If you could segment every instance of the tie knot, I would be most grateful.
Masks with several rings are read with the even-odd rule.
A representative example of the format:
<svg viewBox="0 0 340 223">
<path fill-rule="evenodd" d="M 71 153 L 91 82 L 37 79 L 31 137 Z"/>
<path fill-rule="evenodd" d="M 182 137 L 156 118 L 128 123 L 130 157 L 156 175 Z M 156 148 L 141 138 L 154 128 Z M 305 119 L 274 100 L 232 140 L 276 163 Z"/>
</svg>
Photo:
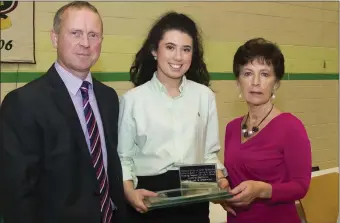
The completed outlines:
<svg viewBox="0 0 340 223">
<path fill-rule="evenodd" d="M 91 84 L 87 81 L 83 81 L 82 85 L 81 85 L 80 89 L 82 93 L 87 93 L 88 92 L 89 84 Z"/>
</svg>

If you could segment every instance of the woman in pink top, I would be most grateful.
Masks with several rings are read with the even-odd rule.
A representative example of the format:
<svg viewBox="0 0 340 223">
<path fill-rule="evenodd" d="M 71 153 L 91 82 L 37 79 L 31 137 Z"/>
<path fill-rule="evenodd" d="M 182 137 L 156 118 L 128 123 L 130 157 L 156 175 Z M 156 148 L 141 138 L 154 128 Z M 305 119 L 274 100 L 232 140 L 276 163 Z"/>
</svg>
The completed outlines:
<svg viewBox="0 0 340 223">
<path fill-rule="evenodd" d="M 304 197 L 308 190 L 311 178 L 311 149 L 310 142 L 303 124 L 299 119 L 290 113 L 281 112 L 272 102 L 275 97 L 275 93 L 284 74 L 284 57 L 277 45 L 261 38 L 256 38 L 248 41 L 238 49 L 234 57 L 233 69 L 240 92 L 240 97 L 244 98 L 248 106 L 248 114 L 233 120 L 226 126 L 225 143 L 225 166 L 228 172 L 228 179 L 232 193 L 237 194 L 232 198 L 227 200 L 221 204 L 228 212 L 227 223 L 301 223 L 295 205 L 295 201 Z"/>
</svg>

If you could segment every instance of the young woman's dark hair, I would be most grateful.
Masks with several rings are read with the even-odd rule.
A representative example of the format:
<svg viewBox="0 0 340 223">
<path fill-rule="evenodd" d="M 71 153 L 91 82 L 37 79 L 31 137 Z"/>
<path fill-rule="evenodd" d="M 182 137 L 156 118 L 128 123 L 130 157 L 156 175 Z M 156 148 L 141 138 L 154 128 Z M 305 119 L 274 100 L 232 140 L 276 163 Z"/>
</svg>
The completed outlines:
<svg viewBox="0 0 340 223">
<path fill-rule="evenodd" d="M 233 71 L 237 79 L 238 79 L 241 67 L 254 60 L 257 60 L 262 63 L 266 63 L 267 65 L 271 65 L 273 66 L 277 82 L 280 81 L 284 75 L 285 69 L 284 61 L 285 63 L 284 57 L 281 51 L 277 45 L 263 38 L 255 38 L 248 40 L 244 45 L 240 46 L 234 56 L 233 65 Z"/>
<path fill-rule="evenodd" d="M 157 69 L 157 62 L 154 58 L 151 52 L 157 50 L 159 43 L 167 31 L 173 30 L 177 30 L 187 34 L 193 39 L 193 52 L 191 66 L 185 75 L 187 79 L 209 86 L 210 82 L 210 77 L 205 64 L 203 56 L 204 53 L 200 34 L 196 25 L 195 22 L 186 15 L 174 12 L 169 12 L 164 15 L 154 24 L 149 33 L 141 48 L 136 55 L 133 63 L 130 69 L 130 81 L 136 86 L 141 85 L 152 79 L 154 73 Z"/>
</svg>

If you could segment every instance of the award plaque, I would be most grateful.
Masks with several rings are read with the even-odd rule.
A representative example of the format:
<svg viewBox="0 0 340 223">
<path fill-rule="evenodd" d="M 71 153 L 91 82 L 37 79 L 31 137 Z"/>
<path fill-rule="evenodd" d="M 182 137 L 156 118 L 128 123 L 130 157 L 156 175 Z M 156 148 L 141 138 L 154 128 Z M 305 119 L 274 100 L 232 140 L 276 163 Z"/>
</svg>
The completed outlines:
<svg viewBox="0 0 340 223">
<path fill-rule="evenodd" d="M 161 191 L 157 192 L 159 196 L 153 197 L 149 197 L 145 199 L 145 203 L 148 207 L 149 210 L 154 210 L 154 209 L 170 207 L 188 204 L 217 200 L 226 199 L 233 196 L 225 190 L 218 187 L 210 187 L 206 186 L 201 188 L 194 186 L 196 187 L 190 188 L 182 188 L 170 190 Z"/>
<path fill-rule="evenodd" d="M 147 197 L 144 201 L 150 211 L 156 209 L 196 203 L 230 198 L 234 196 L 224 189 L 220 189 L 217 183 L 216 164 L 201 164 L 199 165 L 185 165 L 179 166 L 179 172 L 180 188 L 169 190 L 157 191 L 158 196 L 154 197 Z"/>
</svg>

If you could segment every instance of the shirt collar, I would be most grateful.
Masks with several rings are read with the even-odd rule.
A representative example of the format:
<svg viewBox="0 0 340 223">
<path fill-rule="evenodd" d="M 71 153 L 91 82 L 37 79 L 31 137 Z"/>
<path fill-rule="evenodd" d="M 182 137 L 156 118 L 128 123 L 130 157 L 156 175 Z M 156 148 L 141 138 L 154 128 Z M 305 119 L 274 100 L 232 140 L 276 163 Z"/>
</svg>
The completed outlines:
<svg viewBox="0 0 340 223">
<path fill-rule="evenodd" d="M 167 90 L 164 86 L 159 80 L 157 77 L 157 71 L 155 71 L 151 80 L 151 82 L 156 88 L 158 90 L 162 92 L 167 92 Z M 187 83 L 187 79 L 185 75 L 183 75 L 181 84 L 179 88 L 180 93 L 182 93 Z"/>
<path fill-rule="evenodd" d="M 74 95 L 76 95 L 80 88 L 83 82 L 83 80 L 76 76 L 72 74 L 66 70 L 56 61 L 54 65 L 56 70 L 66 86 L 66 87 L 70 93 L 71 92 Z M 92 85 L 93 83 L 91 73 L 90 71 L 89 73 L 84 81 L 88 81 L 90 83 L 89 88 L 89 90 L 92 89 Z"/>
</svg>

